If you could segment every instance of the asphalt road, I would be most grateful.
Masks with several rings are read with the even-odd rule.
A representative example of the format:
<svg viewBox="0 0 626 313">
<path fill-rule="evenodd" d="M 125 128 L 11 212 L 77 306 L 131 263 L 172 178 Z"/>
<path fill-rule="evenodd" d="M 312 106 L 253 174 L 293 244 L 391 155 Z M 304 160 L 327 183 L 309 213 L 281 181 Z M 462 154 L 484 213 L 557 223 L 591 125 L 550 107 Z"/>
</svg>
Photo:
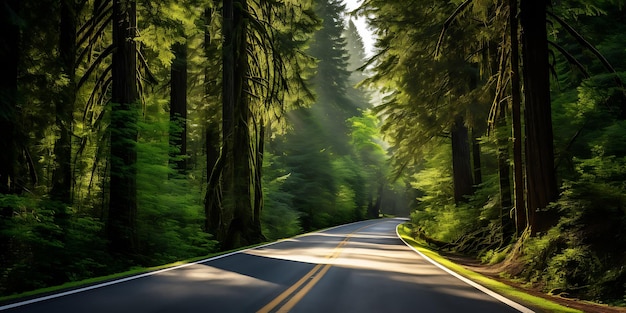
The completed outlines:
<svg viewBox="0 0 626 313">
<path fill-rule="evenodd" d="M 0 307 L 2 312 L 82 312 L 88 313 L 109 312 L 119 313 L 168 312 L 324 312 L 482 312 L 532 312 L 512 301 L 507 304 L 455 277 L 423 258 L 397 238 L 394 228 L 403 221 L 395 218 L 360 222 L 298 237 L 254 249 L 228 255 L 185 266 L 82 289 L 20 303 Z"/>
</svg>

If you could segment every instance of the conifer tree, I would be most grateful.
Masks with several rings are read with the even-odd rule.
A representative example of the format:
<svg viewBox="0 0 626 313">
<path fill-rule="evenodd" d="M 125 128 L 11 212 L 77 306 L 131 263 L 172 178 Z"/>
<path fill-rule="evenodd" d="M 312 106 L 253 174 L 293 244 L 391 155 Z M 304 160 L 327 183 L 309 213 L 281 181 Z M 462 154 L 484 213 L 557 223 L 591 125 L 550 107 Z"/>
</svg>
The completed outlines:
<svg viewBox="0 0 626 313">
<path fill-rule="evenodd" d="M 353 88 L 350 83 L 350 72 L 348 72 L 348 61 L 349 57 L 346 39 L 343 35 L 345 27 L 342 14 L 346 10 L 341 0 L 316 0 L 315 13 L 322 19 L 322 27 L 315 34 L 308 52 L 318 60 L 315 76 L 311 80 L 312 87 L 316 94 L 316 102 L 312 107 L 313 113 L 316 118 L 328 121 L 322 133 L 331 144 L 333 151 L 345 155 L 351 151 L 345 149 L 349 141 L 347 119 L 358 114 L 358 104 L 354 100 L 347 97 L 348 91 Z"/>
<path fill-rule="evenodd" d="M 170 129 L 169 133 L 170 151 L 170 159 L 173 163 L 175 169 L 180 173 L 184 173 L 187 169 L 187 81 L 188 77 L 187 72 L 188 63 L 187 58 L 187 42 L 178 42 L 173 45 L 172 49 L 174 54 L 171 67 L 170 100 Z"/>
<path fill-rule="evenodd" d="M 56 105 L 56 125 L 59 129 L 59 137 L 55 143 L 54 152 L 56 160 L 56 165 L 53 171 L 51 195 L 54 199 L 64 203 L 69 204 L 71 200 L 72 184 L 73 179 L 71 162 L 72 152 L 72 129 L 76 95 L 76 80 L 77 34 L 78 15 L 80 12 L 80 6 L 74 0 L 61 0 L 59 36 L 59 58 L 61 59 L 62 67 L 61 71 L 66 77 L 68 81 L 67 84 L 59 94 Z"/>
<path fill-rule="evenodd" d="M 21 1 L 4 1 L 1 10 L 1 25 L 4 30 L 0 36 L 0 62 L 2 62 L 2 67 L 0 83 L 0 104 L 2 136 L 0 136 L 0 147 L 3 151 L 0 161 L 0 193 L 5 194 L 10 194 L 17 193 L 21 187 L 17 186 L 20 179 L 16 170 L 19 159 L 20 150 L 19 143 L 21 135 L 18 123 L 19 119 L 18 92 L 18 64 L 20 64 L 20 38 L 21 34 L 19 25 L 20 19 L 19 12 L 20 14 Z M 7 208 L 2 208 L 3 215 L 5 215 Z"/>
<path fill-rule="evenodd" d="M 137 83 L 137 46 L 135 41 L 137 24 L 136 13 L 136 2 L 132 0 L 113 0 L 113 42 L 114 50 L 112 56 L 112 81 L 110 139 L 111 143 L 109 208 L 107 223 L 107 233 L 110 243 L 111 252 L 117 254 L 132 255 L 137 251 L 138 247 L 136 230 L 137 226 L 137 191 L 136 172 L 137 152 L 136 148 L 138 132 L 137 125 L 139 97 Z"/>
<path fill-rule="evenodd" d="M 555 217 L 550 217 L 545 210 L 549 203 L 557 200 L 558 192 L 554 162 L 553 133 L 551 111 L 548 44 L 546 22 L 546 12 L 547 4 L 538 5 L 532 1 L 522 0 L 520 6 L 521 44 L 523 64 L 522 75 L 524 79 L 524 112 L 526 136 L 526 177 L 528 224 L 534 233 L 545 231 L 556 222 Z"/>
<path fill-rule="evenodd" d="M 20 193 L 20 189 L 17 183 L 19 181 L 16 170 L 19 160 L 20 149 L 19 145 L 20 131 L 18 123 L 19 110 L 18 101 L 18 72 L 20 39 L 19 16 L 20 0 L 15 1 L 4 1 L 0 11 L 0 26 L 3 30 L 0 36 L 0 81 L 0 130 L 2 134 L 0 138 L 0 184 L 0 196 Z M 12 238 L 3 231 L 0 235 L 0 268 L 9 268 L 13 261 L 10 242 Z M 13 216 L 14 208 L 6 204 L 0 206 L 0 229 L 6 230 Z M 5 279 L 3 274 L 0 282 L 5 283 Z"/>
<path fill-rule="evenodd" d="M 222 48 L 222 141 L 220 156 L 212 170 L 209 179 L 209 189 L 205 201 L 208 231 L 217 227 L 217 236 L 225 249 L 253 243 L 263 239 L 260 222 L 262 190 L 262 168 L 266 123 L 281 117 L 287 106 L 305 104 L 311 96 L 303 81 L 311 61 L 299 51 L 306 41 L 316 22 L 309 9 L 310 3 L 288 1 L 280 3 L 258 1 L 223 1 Z"/>
</svg>

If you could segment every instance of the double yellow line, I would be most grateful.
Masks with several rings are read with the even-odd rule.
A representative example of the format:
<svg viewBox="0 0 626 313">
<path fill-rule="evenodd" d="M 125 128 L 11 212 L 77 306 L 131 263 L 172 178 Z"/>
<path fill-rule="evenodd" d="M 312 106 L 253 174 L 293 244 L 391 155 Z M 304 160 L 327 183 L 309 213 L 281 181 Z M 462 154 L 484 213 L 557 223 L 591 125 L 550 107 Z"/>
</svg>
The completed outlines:
<svg viewBox="0 0 626 313">
<path fill-rule="evenodd" d="M 332 254 L 326 257 L 328 261 L 324 264 L 318 264 L 293 285 L 286 290 L 258 311 L 256 313 L 270 313 L 268 312 L 282 313 L 289 312 L 313 287 L 326 273 L 330 268 L 332 266 L 331 261 L 339 257 L 342 248 L 354 234 L 375 224 L 362 227 L 347 235 L 345 239 L 335 247 Z"/>
</svg>

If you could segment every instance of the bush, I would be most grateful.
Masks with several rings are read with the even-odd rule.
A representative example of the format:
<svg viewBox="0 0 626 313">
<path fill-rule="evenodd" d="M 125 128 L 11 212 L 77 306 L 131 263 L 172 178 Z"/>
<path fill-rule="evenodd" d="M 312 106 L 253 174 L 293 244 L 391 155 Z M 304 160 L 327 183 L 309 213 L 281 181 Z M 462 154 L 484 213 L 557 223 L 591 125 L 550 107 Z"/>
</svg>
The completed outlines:
<svg viewBox="0 0 626 313">
<path fill-rule="evenodd" d="M 553 209 L 558 209 L 562 217 L 558 225 L 542 236 L 528 239 L 524 246 L 527 265 L 524 273 L 530 281 L 543 283 L 547 290 L 589 300 L 618 303 L 622 302 L 626 289 L 626 251 L 622 248 L 626 246 L 626 211 L 624 203 L 626 186 L 623 177 L 623 168 L 626 168 L 626 160 L 622 158 L 598 157 L 578 161 L 579 180 L 564 182 L 561 198 L 554 204 Z"/>
</svg>

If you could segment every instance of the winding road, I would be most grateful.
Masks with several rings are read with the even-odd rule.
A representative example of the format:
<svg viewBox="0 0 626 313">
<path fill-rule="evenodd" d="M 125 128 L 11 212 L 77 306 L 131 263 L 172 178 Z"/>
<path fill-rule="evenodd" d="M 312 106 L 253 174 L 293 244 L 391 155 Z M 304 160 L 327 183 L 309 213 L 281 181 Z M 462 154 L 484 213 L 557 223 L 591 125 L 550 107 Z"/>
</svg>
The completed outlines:
<svg viewBox="0 0 626 313">
<path fill-rule="evenodd" d="M 383 219 L 354 223 L 300 236 L 275 243 L 194 263 L 22 302 L 0 306 L 0 311 L 7 312 L 119 313 L 170 312 L 324 312 L 482 312 L 533 312 L 527 308 L 482 289 L 458 278 L 432 263 L 403 243 L 396 235 L 396 227 L 403 219 Z"/>
</svg>

